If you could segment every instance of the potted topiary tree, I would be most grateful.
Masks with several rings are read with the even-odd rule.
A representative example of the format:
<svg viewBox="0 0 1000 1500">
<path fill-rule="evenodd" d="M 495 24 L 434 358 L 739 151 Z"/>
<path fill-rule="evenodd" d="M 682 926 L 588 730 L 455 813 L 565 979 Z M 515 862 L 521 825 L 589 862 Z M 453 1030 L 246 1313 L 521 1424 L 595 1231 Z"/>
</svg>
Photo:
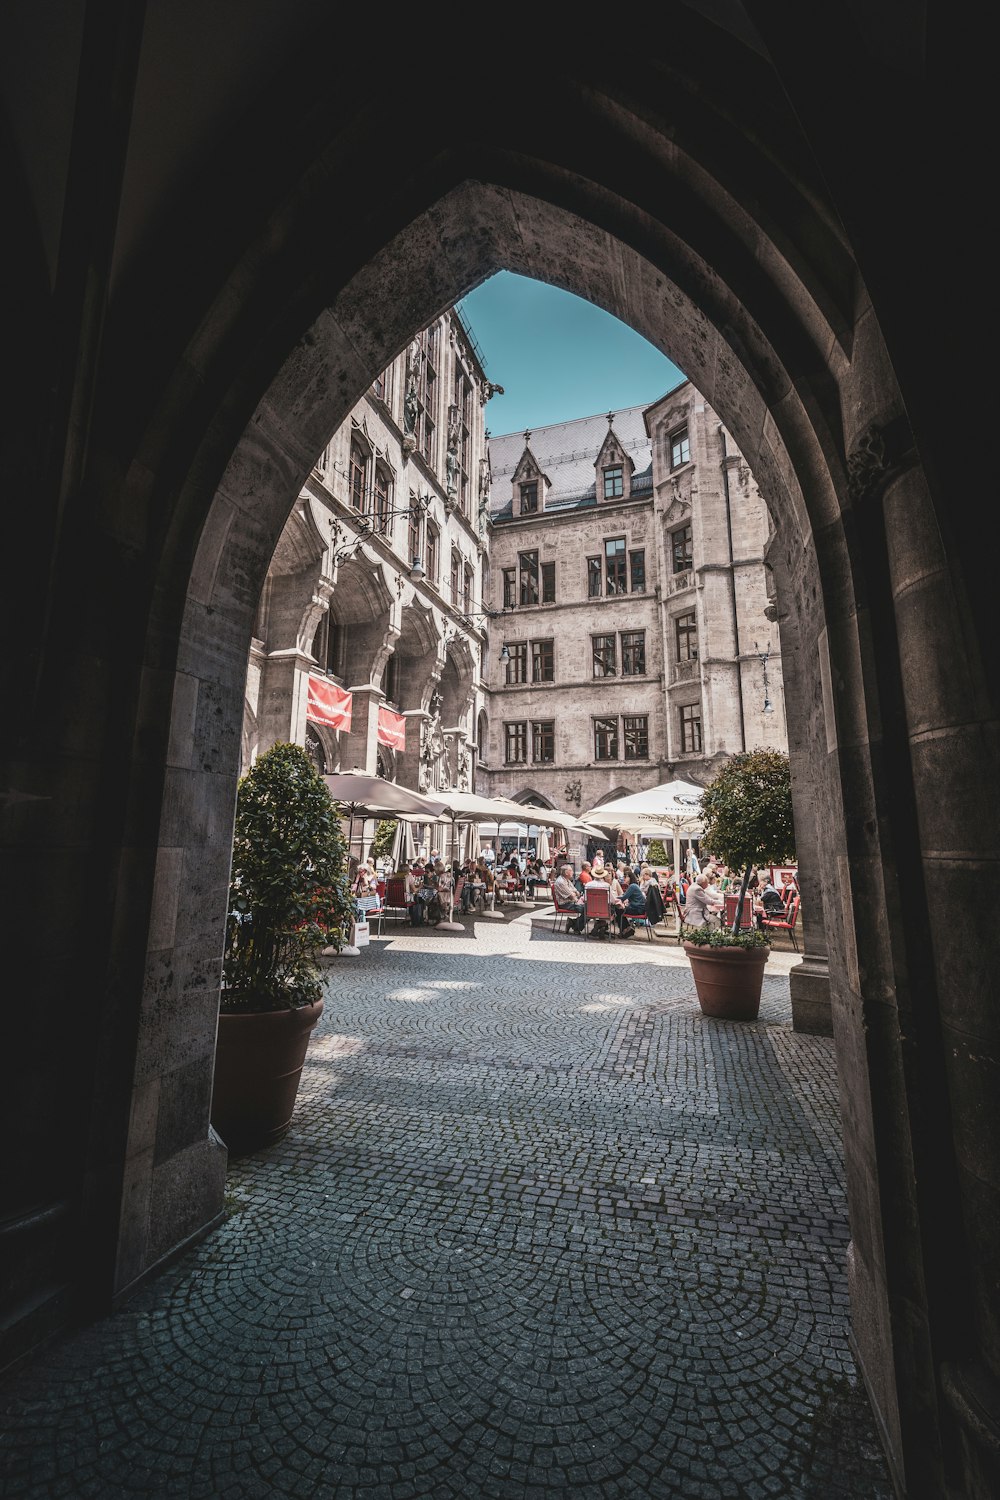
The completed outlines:
<svg viewBox="0 0 1000 1500">
<path fill-rule="evenodd" d="M 303 748 L 280 742 L 263 754 L 241 780 L 238 790 L 211 1119 L 221 1138 L 233 1152 L 241 1153 L 271 1144 L 288 1129 L 309 1037 L 323 1009 L 319 955 L 324 946 L 342 947 L 352 912 L 348 879 L 347 849 L 338 809 Z"/>
<path fill-rule="evenodd" d="M 689 958 L 701 1010 L 705 1015 L 734 1020 L 754 1020 L 759 1012 L 763 973 L 770 951 L 766 933 L 755 928 L 740 930 L 740 920 L 752 867 L 794 860 L 794 831 L 788 756 L 778 750 L 760 749 L 735 755 L 724 765 L 702 795 L 703 845 L 730 867 L 744 872 L 732 927 L 690 929 L 684 947 Z"/>
</svg>

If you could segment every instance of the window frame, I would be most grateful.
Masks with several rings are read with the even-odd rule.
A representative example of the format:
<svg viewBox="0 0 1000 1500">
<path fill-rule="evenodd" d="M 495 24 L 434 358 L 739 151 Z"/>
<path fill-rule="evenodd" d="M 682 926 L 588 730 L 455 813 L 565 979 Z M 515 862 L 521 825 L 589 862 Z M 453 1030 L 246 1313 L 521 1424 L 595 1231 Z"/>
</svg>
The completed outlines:
<svg viewBox="0 0 1000 1500">
<path fill-rule="evenodd" d="M 622 597 L 628 593 L 628 557 L 626 540 L 624 536 L 605 539 L 604 543 L 605 591 L 607 597 Z M 608 550 L 614 548 L 614 553 Z"/>
<path fill-rule="evenodd" d="M 541 604 L 556 603 L 556 561 L 544 561 L 540 563 L 541 581 Z"/>
<path fill-rule="evenodd" d="M 518 596 L 520 607 L 533 607 L 539 603 L 540 584 L 538 551 L 518 552 Z M 525 566 L 525 560 L 529 560 L 528 567 Z"/>
<path fill-rule="evenodd" d="M 555 682 L 554 665 L 554 638 L 542 638 L 530 641 L 531 655 L 531 683 Z M 548 670 L 547 675 L 538 671 L 540 661 L 543 668 L 547 666 Z"/>
<path fill-rule="evenodd" d="M 531 721 L 531 764 L 555 764 L 555 720 L 546 720 L 544 721 Z M 548 739 L 550 753 L 546 755 L 539 753 L 540 743 Z"/>
<path fill-rule="evenodd" d="M 688 522 L 674 529 L 670 532 L 671 546 L 672 572 L 674 576 L 680 573 L 690 571 L 693 566 L 693 534 L 691 522 Z M 681 551 L 682 562 L 678 566 L 678 545 L 677 541 L 679 537 L 684 539 Z"/>
<path fill-rule="evenodd" d="M 539 509 L 539 485 L 537 480 L 519 482 L 519 514 L 524 515 L 538 514 Z"/>
<path fill-rule="evenodd" d="M 505 685 L 514 686 L 522 686 L 528 684 L 528 641 L 510 641 L 503 643 L 510 657 L 505 665 Z"/>
<path fill-rule="evenodd" d="M 603 564 L 600 556 L 590 556 L 586 558 L 587 570 L 587 599 L 603 598 Z"/>
<path fill-rule="evenodd" d="M 603 496 L 605 500 L 624 497 L 624 463 L 609 464 L 602 469 L 603 491 Z"/>
<path fill-rule="evenodd" d="M 503 609 L 516 609 L 517 589 L 517 570 L 516 566 L 501 569 L 503 596 Z"/>
<path fill-rule="evenodd" d="M 641 715 L 624 715 L 622 722 L 622 737 L 623 757 L 625 761 L 649 760 L 649 715 Z M 630 734 L 635 741 L 636 736 L 641 736 L 641 750 L 630 752 Z"/>
<path fill-rule="evenodd" d="M 509 765 L 527 764 L 528 742 L 528 720 L 504 721 L 504 764 Z M 512 745 L 520 747 L 522 753 L 511 755 Z"/>
<path fill-rule="evenodd" d="M 691 462 L 690 455 L 690 433 L 689 424 L 685 422 L 669 434 L 668 441 L 670 452 L 670 470 L 673 471 Z"/>
<path fill-rule="evenodd" d="M 601 680 L 617 677 L 618 673 L 617 638 L 614 632 L 602 632 L 591 635 L 592 659 L 592 680 Z M 604 643 L 603 648 L 605 652 L 610 651 L 610 668 L 608 662 L 600 657 L 598 643 Z M 604 669 L 598 671 L 599 666 Z"/>
<path fill-rule="evenodd" d="M 599 762 L 616 761 L 620 760 L 619 731 L 619 717 L 615 716 L 595 716 L 592 721 L 593 731 L 594 759 Z M 602 753 L 601 741 L 603 735 L 608 745 L 608 753 Z"/>
<path fill-rule="evenodd" d="M 645 629 L 620 632 L 620 647 L 621 677 L 635 677 L 647 675 Z M 639 655 L 640 665 L 632 666 L 626 664 L 635 656 L 637 651 Z"/>
<path fill-rule="evenodd" d="M 698 661 L 698 642 L 697 619 L 696 611 L 690 610 L 674 617 L 675 650 L 675 662 Z M 686 651 L 682 651 L 682 635 L 685 639 Z M 682 624 L 682 622 L 690 622 L 690 624 Z"/>
<path fill-rule="evenodd" d="M 678 705 L 681 734 L 681 753 L 686 754 L 697 754 L 703 752 L 703 737 L 701 707 L 700 701 L 695 703 Z"/>
<path fill-rule="evenodd" d="M 628 556 L 629 587 L 631 593 L 646 593 L 645 548 L 630 550 Z M 637 571 L 639 576 L 637 583 Z"/>
</svg>

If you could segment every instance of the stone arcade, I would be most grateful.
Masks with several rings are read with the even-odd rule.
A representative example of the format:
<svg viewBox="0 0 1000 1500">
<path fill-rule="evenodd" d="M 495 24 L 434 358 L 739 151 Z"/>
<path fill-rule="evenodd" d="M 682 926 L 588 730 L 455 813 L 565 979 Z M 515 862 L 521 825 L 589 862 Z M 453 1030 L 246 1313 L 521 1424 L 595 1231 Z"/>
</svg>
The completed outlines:
<svg viewBox="0 0 1000 1500">
<path fill-rule="evenodd" d="M 370 18 L 293 0 L 279 8 L 67 4 L 10 9 L 5 60 L 5 390 L 2 453 L 8 517 L 4 671 L 5 1177 L 2 1233 L 5 1359 L 120 1297 L 222 1212 L 225 1158 L 207 1128 L 231 829 L 248 654 L 269 559 L 318 453 L 382 369 L 463 293 L 500 267 L 554 282 L 605 307 L 666 352 L 704 394 L 752 468 L 778 536 L 771 551 L 802 862 L 822 903 L 842 1101 L 851 1230 L 852 1321 L 858 1353 L 901 1494 L 987 1496 L 1000 1488 L 1000 1154 L 997 923 L 982 914 L 999 851 L 995 557 L 962 511 L 993 488 L 988 444 L 958 436 L 941 403 L 942 379 L 963 381 L 964 434 L 987 434 L 985 394 L 975 386 L 985 289 L 978 276 L 988 94 L 948 62 L 956 29 L 971 63 L 987 52 L 984 24 L 883 4 L 661 6 L 619 70 L 588 30 L 534 15 L 529 40 L 507 25 L 476 49 L 451 14 L 370 37 Z"/>
</svg>

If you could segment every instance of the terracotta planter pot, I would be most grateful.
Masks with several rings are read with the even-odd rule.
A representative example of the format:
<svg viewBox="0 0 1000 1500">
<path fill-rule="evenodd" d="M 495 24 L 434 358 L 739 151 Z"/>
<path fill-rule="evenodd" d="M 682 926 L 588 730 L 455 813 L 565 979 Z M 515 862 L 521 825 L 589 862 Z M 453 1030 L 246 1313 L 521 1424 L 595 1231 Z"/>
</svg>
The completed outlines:
<svg viewBox="0 0 1000 1500">
<path fill-rule="evenodd" d="M 749 949 L 702 946 L 685 941 L 684 948 L 689 958 L 700 1007 L 703 1014 L 714 1018 L 743 1021 L 756 1019 L 759 1011 L 763 974 L 770 948 Z"/>
<path fill-rule="evenodd" d="M 275 1012 L 220 1014 L 210 1121 L 231 1152 L 237 1155 L 264 1148 L 278 1140 L 289 1128 L 310 1034 L 322 1014 L 323 1000 L 308 1006 Z"/>
</svg>

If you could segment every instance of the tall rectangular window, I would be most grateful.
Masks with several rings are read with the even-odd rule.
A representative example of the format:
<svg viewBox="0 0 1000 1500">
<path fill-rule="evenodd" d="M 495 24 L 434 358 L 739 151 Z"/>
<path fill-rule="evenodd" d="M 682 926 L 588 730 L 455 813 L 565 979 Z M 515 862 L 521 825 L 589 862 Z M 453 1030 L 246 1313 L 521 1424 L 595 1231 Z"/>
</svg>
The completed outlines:
<svg viewBox="0 0 1000 1500">
<path fill-rule="evenodd" d="M 532 658 L 532 682 L 554 682 L 554 643 L 552 639 L 535 641 L 531 642 Z"/>
<path fill-rule="evenodd" d="M 520 588 L 519 597 L 521 606 L 534 605 L 539 602 L 539 576 L 538 555 L 537 551 L 519 553 Z"/>
<path fill-rule="evenodd" d="M 593 667 L 593 677 L 598 678 L 612 677 L 616 675 L 617 666 L 616 661 L 616 638 L 614 634 L 592 635 Z"/>
<path fill-rule="evenodd" d="M 542 603 L 554 603 L 556 598 L 556 567 L 555 562 L 542 562 L 541 567 L 542 597 Z"/>
<path fill-rule="evenodd" d="M 509 685 L 527 683 L 527 642 L 509 642 L 505 645 L 510 657 L 506 665 L 505 681 Z"/>
<path fill-rule="evenodd" d="M 675 617 L 676 658 L 678 662 L 698 659 L 697 631 L 696 616 L 694 610 Z"/>
<path fill-rule="evenodd" d="M 645 646 L 645 631 L 632 631 L 621 633 L 621 649 L 622 675 L 645 675 L 646 669 Z"/>
<path fill-rule="evenodd" d="M 587 562 L 588 598 L 600 597 L 602 593 L 602 570 L 601 557 L 588 557 Z"/>
<path fill-rule="evenodd" d="M 453 550 L 451 556 L 450 582 L 451 606 L 458 608 L 460 601 L 461 577 L 461 557 L 459 553 Z"/>
<path fill-rule="evenodd" d="M 468 515 L 471 495 L 471 437 L 472 385 L 468 373 L 460 361 L 456 359 L 454 393 L 454 413 L 458 431 L 457 455 L 458 459 L 458 490 L 460 511 L 464 515 Z"/>
<path fill-rule="evenodd" d="M 626 567 L 626 551 L 624 538 L 605 541 L 606 589 L 607 595 L 625 594 L 627 590 Z"/>
<path fill-rule="evenodd" d="M 532 723 L 532 761 L 536 763 L 550 763 L 554 761 L 554 721 L 540 721 Z"/>
<path fill-rule="evenodd" d="M 670 462 L 671 470 L 690 462 L 690 448 L 688 427 L 684 426 L 673 433 L 670 438 L 670 451 L 671 455 Z"/>
<path fill-rule="evenodd" d="M 473 600 L 473 571 L 470 567 L 466 566 L 464 570 L 462 600 L 462 609 L 465 614 L 470 614 Z"/>
<path fill-rule="evenodd" d="M 380 374 L 373 383 L 372 392 L 375 397 L 388 405 L 391 400 L 392 389 L 391 378 L 391 366 Z"/>
<path fill-rule="evenodd" d="M 603 471 L 603 493 L 605 499 L 622 497 L 624 492 L 623 469 L 621 465 L 608 466 Z"/>
<path fill-rule="evenodd" d="M 671 532 L 672 568 L 674 574 L 688 570 L 692 567 L 693 559 L 692 527 L 688 524 Z"/>
<path fill-rule="evenodd" d="M 509 764 L 526 762 L 527 756 L 527 725 L 526 721 L 507 723 L 504 727 L 505 731 L 505 761 Z"/>
<path fill-rule="evenodd" d="M 520 511 L 522 515 L 527 514 L 538 513 L 538 485 L 537 480 L 520 484 Z"/>
<path fill-rule="evenodd" d="M 366 470 L 367 464 L 366 455 L 359 444 L 352 442 L 350 446 L 349 477 L 350 504 L 357 510 L 363 513 L 365 509 Z"/>
<path fill-rule="evenodd" d="M 599 761 L 617 760 L 619 756 L 618 741 L 618 717 L 603 717 L 594 719 L 594 749 L 595 759 Z"/>
<path fill-rule="evenodd" d="M 631 592 L 636 593 L 646 592 L 645 554 L 643 550 L 634 550 L 629 553 L 631 580 Z"/>
<path fill-rule="evenodd" d="M 389 530 L 389 511 L 391 507 L 391 482 L 386 471 L 377 465 L 375 470 L 374 481 L 374 521 L 377 532 L 382 535 L 386 535 Z"/>
<path fill-rule="evenodd" d="M 702 726 L 700 704 L 680 705 L 681 744 L 683 753 L 699 753 L 702 749 Z"/>
<path fill-rule="evenodd" d="M 427 550 L 426 571 L 428 579 L 431 583 L 438 585 L 440 560 L 439 553 L 439 534 L 436 527 L 428 522 L 427 529 Z"/>
<path fill-rule="evenodd" d="M 626 761 L 633 760 L 648 759 L 649 753 L 648 726 L 648 716 L 624 716 L 623 724 L 624 757 Z"/>
<path fill-rule="evenodd" d="M 506 568 L 502 570 L 503 590 L 503 609 L 513 609 L 516 605 L 516 568 Z"/>
</svg>

